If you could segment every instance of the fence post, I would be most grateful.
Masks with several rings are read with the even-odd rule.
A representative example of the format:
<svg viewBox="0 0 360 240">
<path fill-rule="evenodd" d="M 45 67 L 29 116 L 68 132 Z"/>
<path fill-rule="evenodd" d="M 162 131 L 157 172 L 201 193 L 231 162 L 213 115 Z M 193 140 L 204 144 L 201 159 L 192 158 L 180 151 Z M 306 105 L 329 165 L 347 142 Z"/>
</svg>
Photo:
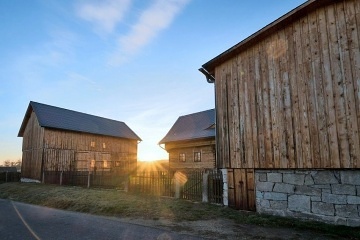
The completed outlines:
<svg viewBox="0 0 360 240">
<path fill-rule="evenodd" d="M 90 188 L 90 171 L 88 171 L 88 175 L 87 188 Z"/>
<path fill-rule="evenodd" d="M 227 169 L 221 169 L 222 176 L 223 182 L 223 204 L 224 206 L 228 206 L 228 184 Z"/>
<path fill-rule="evenodd" d="M 63 173 L 63 171 L 61 171 L 60 176 L 60 185 L 62 185 Z"/>
<path fill-rule="evenodd" d="M 129 184 L 130 180 L 130 176 L 129 174 L 126 178 L 125 182 L 124 186 L 125 184 L 124 189 L 124 191 L 127 192 L 129 192 Z"/>
<path fill-rule="evenodd" d="M 180 198 L 180 189 L 181 191 L 180 179 L 177 177 L 175 177 L 175 198 Z"/>
<path fill-rule="evenodd" d="M 203 176 L 202 182 L 203 180 L 202 187 L 202 202 L 208 203 L 209 199 L 208 198 L 208 181 L 209 173 L 207 170 L 205 173 L 204 171 L 202 178 Z"/>
</svg>

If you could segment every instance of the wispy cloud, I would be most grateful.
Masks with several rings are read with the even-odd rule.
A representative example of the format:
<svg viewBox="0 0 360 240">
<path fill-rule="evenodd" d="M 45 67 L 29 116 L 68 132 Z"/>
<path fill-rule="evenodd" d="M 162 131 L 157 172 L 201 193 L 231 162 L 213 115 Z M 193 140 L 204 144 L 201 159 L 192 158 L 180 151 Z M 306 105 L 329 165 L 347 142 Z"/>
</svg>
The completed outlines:
<svg viewBox="0 0 360 240">
<path fill-rule="evenodd" d="M 113 56 L 110 61 L 110 65 L 115 65 L 120 64 L 125 61 L 131 56 L 135 54 L 139 51 L 156 37 L 160 32 L 168 27 L 172 22 L 176 16 L 186 5 L 190 0 L 155 0 L 153 4 L 148 8 L 143 11 L 140 16 L 138 21 L 132 26 L 130 32 L 126 35 L 120 37 L 118 41 L 118 50 Z"/>
<path fill-rule="evenodd" d="M 104 32 L 109 33 L 113 32 L 117 24 L 122 20 L 129 8 L 131 4 L 131 0 L 108 0 L 104 1 L 100 1 L 96 3 L 88 3 L 78 6 L 77 12 L 78 16 L 79 16 L 85 20 L 92 22 L 95 26 L 96 31 Z"/>
</svg>

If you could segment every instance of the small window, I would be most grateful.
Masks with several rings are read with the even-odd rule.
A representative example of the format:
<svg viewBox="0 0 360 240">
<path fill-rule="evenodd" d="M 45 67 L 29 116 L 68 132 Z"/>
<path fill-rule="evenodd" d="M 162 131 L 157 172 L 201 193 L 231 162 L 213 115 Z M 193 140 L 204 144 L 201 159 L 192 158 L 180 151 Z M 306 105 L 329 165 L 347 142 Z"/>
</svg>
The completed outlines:
<svg viewBox="0 0 360 240">
<path fill-rule="evenodd" d="M 93 168 L 95 167 L 95 160 L 91 160 L 90 167 Z"/>
<path fill-rule="evenodd" d="M 180 153 L 179 156 L 179 161 L 181 162 L 185 162 L 186 161 L 186 157 L 185 153 Z"/>
<path fill-rule="evenodd" d="M 95 147 L 95 142 L 93 140 L 91 143 L 91 147 Z"/>
<path fill-rule="evenodd" d="M 201 152 L 194 152 L 194 162 L 201 162 Z"/>
<path fill-rule="evenodd" d="M 103 149 L 107 148 L 106 147 L 106 144 L 104 142 L 103 144 Z"/>
</svg>

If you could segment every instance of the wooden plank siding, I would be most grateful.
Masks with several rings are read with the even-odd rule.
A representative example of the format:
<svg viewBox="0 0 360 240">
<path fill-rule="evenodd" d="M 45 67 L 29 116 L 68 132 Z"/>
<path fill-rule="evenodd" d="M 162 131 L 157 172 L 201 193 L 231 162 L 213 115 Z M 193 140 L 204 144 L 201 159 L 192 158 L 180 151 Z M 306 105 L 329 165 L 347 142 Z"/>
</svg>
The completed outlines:
<svg viewBox="0 0 360 240">
<path fill-rule="evenodd" d="M 133 140 L 92 134 L 53 129 L 40 127 L 35 113 L 33 111 L 26 126 L 23 137 L 22 177 L 42 180 L 42 171 L 87 171 L 95 169 L 91 165 L 92 160 L 98 170 L 109 171 L 110 169 L 114 171 L 123 171 L 124 169 L 128 172 L 135 170 L 137 163 L 137 140 Z"/>
<path fill-rule="evenodd" d="M 41 177 L 42 162 L 43 150 L 43 145 L 44 129 L 39 126 L 36 114 L 32 112 L 29 120 L 24 132 L 23 139 L 22 147 L 23 151 L 22 156 L 23 161 L 22 162 L 22 167 L 21 171 L 22 175 L 28 178 L 40 179 Z"/>
<path fill-rule="evenodd" d="M 212 139 L 194 140 L 190 141 L 172 142 L 166 143 L 166 150 L 169 154 L 169 168 L 173 170 L 174 169 L 215 169 L 215 156 L 216 158 L 215 149 L 215 139 L 211 138 Z M 198 151 L 201 155 L 201 161 L 198 162 L 194 161 L 194 153 Z M 181 154 L 185 154 L 185 162 L 180 161 L 179 156 Z"/>
<path fill-rule="evenodd" d="M 358 168 L 360 164 L 360 43 L 360 1 L 352 0 L 342 0 L 314 8 L 302 16 L 295 18 L 246 48 L 244 48 L 235 55 L 215 67 L 215 81 L 217 132 L 217 163 L 219 168 L 239 168 L 243 169 L 264 168 L 294 169 L 299 168 L 309 169 L 314 168 Z"/>
<path fill-rule="evenodd" d="M 127 165 L 133 166 L 129 168 L 135 169 L 137 161 L 137 140 L 124 139 L 106 136 L 58 130 L 54 129 L 45 129 L 44 134 L 45 151 L 44 160 L 46 164 L 44 169 L 55 171 L 62 170 L 66 171 L 73 170 L 90 170 L 90 166 L 92 160 L 98 170 L 109 169 L 112 167 Z M 83 164 L 78 163 L 77 161 L 83 161 Z"/>
</svg>

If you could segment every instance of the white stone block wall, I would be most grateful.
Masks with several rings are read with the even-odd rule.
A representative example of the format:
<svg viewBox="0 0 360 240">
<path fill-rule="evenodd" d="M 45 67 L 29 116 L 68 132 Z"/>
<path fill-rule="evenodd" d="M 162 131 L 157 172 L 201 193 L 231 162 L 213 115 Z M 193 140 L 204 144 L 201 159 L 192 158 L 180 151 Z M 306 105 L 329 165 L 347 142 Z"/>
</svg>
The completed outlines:
<svg viewBox="0 0 360 240">
<path fill-rule="evenodd" d="M 255 170 L 256 202 L 257 212 L 275 215 L 303 218 L 320 221 L 328 223 L 358 227 L 360 226 L 360 170 Z"/>
</svg>

